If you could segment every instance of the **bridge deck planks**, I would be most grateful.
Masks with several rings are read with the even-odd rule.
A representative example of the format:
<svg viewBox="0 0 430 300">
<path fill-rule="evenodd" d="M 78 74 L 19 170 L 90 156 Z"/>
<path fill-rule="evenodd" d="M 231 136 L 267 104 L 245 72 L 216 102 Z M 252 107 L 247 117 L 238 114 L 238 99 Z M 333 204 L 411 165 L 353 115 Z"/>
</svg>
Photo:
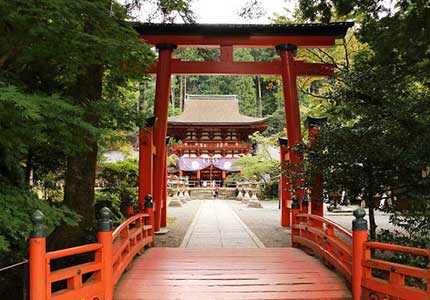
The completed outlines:
<svg viewBox="0 0 430 300">
<path fill-rule="evenodd" d="M 328 269 L 316 259 L 298 249 L 290 248 L 222 249 L 151 248 L 144 255 L 137 259 L 132 267 L 123 277 L 116 287 L 115 300 L 239 300 L 322 299 L 352 299 L 351 294 L 344 282 L 338 275 Z"/>
</svg>

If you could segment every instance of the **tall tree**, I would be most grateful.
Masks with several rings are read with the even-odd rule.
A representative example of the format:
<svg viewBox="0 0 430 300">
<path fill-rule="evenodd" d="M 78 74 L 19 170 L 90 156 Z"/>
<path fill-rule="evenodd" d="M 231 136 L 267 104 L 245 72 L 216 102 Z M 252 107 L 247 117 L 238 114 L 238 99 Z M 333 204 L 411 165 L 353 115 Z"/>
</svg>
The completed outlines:
<svg viewBox="0 0 430 300">
<path fill-rule="evenodd" d="M 387 6 L 386 1 L 338 1 L 332 0 L 315 2 L 306 0 L 300 0 L 300 11 L 304 19 L 328 21 L 334 19 L 354 17 L 360 24 L 357 33 L 358 40 L 368 44 L 368 49 L 361 49 L 354 58 L 354 65 L 345 71 L 329 87 L 327 96 L 332 105 L 326 108 L 333 118 L 320 139 L 324 152 L 311 162 L 316 164 L 321 163 L 325 168 L 327 181 L 332 187 L 345 188 L 354 196 L 359 196 L 365 198 L 370 210 L 371 237 L 375 238 L 376 226 L 372 210 L 377 206 L 376 199 L 384 195 L 395 204 L 389 209 L 395 214 L 393 220 L 398 224 L 405 222 L 419 224 L 416 228 L 427 228 L 423 232 L 430 232 L 428 209 L 430 202 L 428 195 L 429 178 L 425 170 L 429 163 L 430 148 L 422 142 L 430 138 L 428 129 L 430 92 L 429 87 L 429 71 L 430 53 L 426 50 L 430 45 L 429 35 L 424 33 L 430 29 L 429 17 L 430 11 L 427 1 L 396 1 L 394 7 Z M 416 218 L 407 219 L 415 214 Z"/>
<path fill-rule="evenodd" d="M 4 33 L 0 38 L 0 52 L 1 80 L 16 85 L 27 94 L 42 93 L 49 95 L 58 94 L 64 102 L 83 108 L 84 114 L 83 119 L 97 129 L 96 131 L 74 129 L 73 133 L 83 141 L 84 145 L 79 151 L 67 154 L 65 181 L 64 202 L 82 216 L 79 229 L 59 228 L 52 243 L 52 247 L 65 247 L 85 242 L 88 238 L 88 231 L 93 231 L 95 216 L 93 205 L 94 197 L 95 172 L 98 149 L 98 141 L 105 130 L 122 126 L 130 126 L 130 121 L 134 119 L 129 106 L 124 106 L 118 99 L 124 98 L 123 91 L 128 88 L 129 81 L 141 77 L 147 65 L 153 61 L 154 55 L 151 49 L 136 37 L 136 33 L 128 22 L 129 12 L 125 7 L 114 1 L 99 0 L 93 1 L 84 1 L 44 0 L 35 2 L 17 1 L 1 2 L 0 7 L 1 16 L 0 27 Z M 185 1 L 162 1 L 158 4 L 166 13 L 182 7 Z"/>
</svg>

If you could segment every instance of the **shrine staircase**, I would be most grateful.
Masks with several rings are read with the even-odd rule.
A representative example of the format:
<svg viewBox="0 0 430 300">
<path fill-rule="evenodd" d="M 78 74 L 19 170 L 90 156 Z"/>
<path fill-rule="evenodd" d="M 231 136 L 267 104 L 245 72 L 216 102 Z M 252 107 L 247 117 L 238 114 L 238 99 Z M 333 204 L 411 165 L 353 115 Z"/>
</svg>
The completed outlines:
<svg viewBox="0 0 430 300">
<path fill-rule="evenodd" d="M 430 300 L 430 270 L 392 262 L 373 256 L 374 251 L 386 251 L 430 258 L 430 250 L 400 246 L 368 241 L 364 209 L 355 211 L 352 232 L 322 217 L 302 212 L 296 207 L 292 209 L 292 248 L 222 249 L 210 249 L 154 248 L 154 213 L 151 202 L 146 201 L 143 212 L 134 214 L 132 207 L 128 207 L 128 219 L 113 231 L 108 208 L 101 209 L 98 225 L 98 242 L 58 251 L 46 252 L 43 214 L 36 212 L 33 216 L 34 229 L 30 242 L 30 300 L 135 300 L 157 299 L 161 300 L 184 299 L 190 300 L 235 299 L 339 299 L 370 300 L 397 299 Z M 52 261 L 89 253 L 95 254 L 92 261 L 54 270 L 51 265 Z M 412 279 L 421 283 L 413 288 Z M 376 276 L 383 271 L 386 277 Z"/>
</svg>

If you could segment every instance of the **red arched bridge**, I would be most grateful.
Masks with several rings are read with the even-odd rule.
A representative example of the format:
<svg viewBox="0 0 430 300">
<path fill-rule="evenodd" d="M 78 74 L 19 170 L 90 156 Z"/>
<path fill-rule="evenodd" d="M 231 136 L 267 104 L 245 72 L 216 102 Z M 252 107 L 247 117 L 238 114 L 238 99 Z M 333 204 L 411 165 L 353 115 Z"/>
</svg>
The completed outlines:
<svg viewBox="0 0 430 300">
<path fill-rule="evenodd" d="M 30 300 L 96 300 L 197 299 L 201 300 L 222 299 L 355 299 L 410 299 L 419 300 L 430 299 L 430 270 L 394 263 L 375 256 L 376 252 L 389 251 L 430 258 L 429 250 L 368 241 L 367 228 L 363 210 L 356 210 L 352 233 L 323 217 L 322 192 L 319 183 L 308 191 L 293 188 L 285 176 L 281 176 L 281 226 L 291 227 L 292 248 L 264 249 L 174 249 L 154 248 L 154 232 L 167 224 L 166 161 L 166 136 L 171 74 L 272 75 L 282 77 L 288 139 L 280 139 L 281 161 L 300 166 L 302 159 L 300 154 L 288 150 L 302 141 L 296 80 L 298 76 L 333 76 L 333 66 L 329 64 L 309 63 L 294 59 L 297 48 L 312 48 L 333 47 L 337 38 L 343 38 L 352 23 L 332 23 L 326 24 L 255 25 L 148 24 L 137 24 L 136 28 L 142 39 L 156 47 L 159 53 L 158 63 L 149 68 L 148 73 L 157 75 L 154 115 L 140 131 L 139 182 L 139 210 L 135 213 L 132 206 L 128 206 L 128 219 L 113 231 L 109 209 L 101 209 L 98 224 L 98 242 L 47 253 L 42 213 L 36 212 L 33 217 L 34 229 L 30 242 Z M 219 61 L 183 61 L 173 58 L 173 51 L 178 47 L 219 48 Z M 252 62 L 234 61 L 234 48 L 277 48 L 280 59 L 266 62 Z M 50 264 L 58 260 L 84 254 L 92 254 L 91 261 L 54 270 Z M 322 119 L 307 119 L 311 144 L 319 134 L 318 127 Z M 305 192 L 310 192 L 311 202 L 303 201 Z M 313 182 L 323 182 L 320 175 Z"/>
<path fill-rule="evenodd" d="M 50 252 L 45 251 L 45 238 L 43 230 L 43 215 L 37 211 L 33 217 L 35 230 L 30 241 L 30 300 L 118 300 L 229 299 L 246 299 L 250 300 L 269 299 L 417 299 L 430 299 L 430 270 L 403 265 L 372 257 L 372 250 L 385 250 L 413 255 L 430 257 L 430 250 L 367 241 L 367 223 L 364 219 L 364 210 L 360 209 L 354 212 L 356 218 L 351 232 L 324 218 L 316 215 L 300 213 L 299 202 L 292 202 L 292 248 L 221 249 L 152 248 L 154 239 L 152 203 L 149 196 L 143 212 L 131 216 L 113 232 L 109 209 L 102 209 L 98 225 L 98 243 Z M 50 264 L 55 260 L 85 253 L 93 253 L 93 261 L 53 271 Z M 425 287 L 421 289 L 408 285 L 408 278 L 415 278 L 427 283 Z M 390 274 L 384 279 L 373 277 L 374 272 L 382 270 Z M 54 292 L 51 288 L 61 281 L 63 288 Z"/>
</svg>

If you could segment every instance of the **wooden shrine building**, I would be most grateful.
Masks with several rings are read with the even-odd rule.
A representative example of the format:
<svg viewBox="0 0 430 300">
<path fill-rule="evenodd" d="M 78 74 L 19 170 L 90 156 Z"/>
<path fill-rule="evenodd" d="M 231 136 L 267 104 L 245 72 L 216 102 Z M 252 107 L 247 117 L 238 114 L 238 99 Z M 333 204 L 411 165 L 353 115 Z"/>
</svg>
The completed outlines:
<svg viewBox="0 0 430 300">
<path fill-rule="evenodd" d="M 238 172 L 233 166 L 233 162 L 238 159 L 240 155 L 250 154 L 254 149 L 253 145 L 249 142 L 248 137 L 254 133 L 264 131 L 268 125 L 268 119 L 251 117 L 240 114 L 238 99 L 233 95 L 188 95 L 185 102 L 184 112 L 180 115 L 169 118 L 167 134 L 180 143 L 172 145 L 170 151 L 178 156 L 177 167 L 179 177 L 187 176 L 198 185 L 202 182 L 213 182 L 222 183 L 227 177 L 229 173 Z"/>
</svg>

